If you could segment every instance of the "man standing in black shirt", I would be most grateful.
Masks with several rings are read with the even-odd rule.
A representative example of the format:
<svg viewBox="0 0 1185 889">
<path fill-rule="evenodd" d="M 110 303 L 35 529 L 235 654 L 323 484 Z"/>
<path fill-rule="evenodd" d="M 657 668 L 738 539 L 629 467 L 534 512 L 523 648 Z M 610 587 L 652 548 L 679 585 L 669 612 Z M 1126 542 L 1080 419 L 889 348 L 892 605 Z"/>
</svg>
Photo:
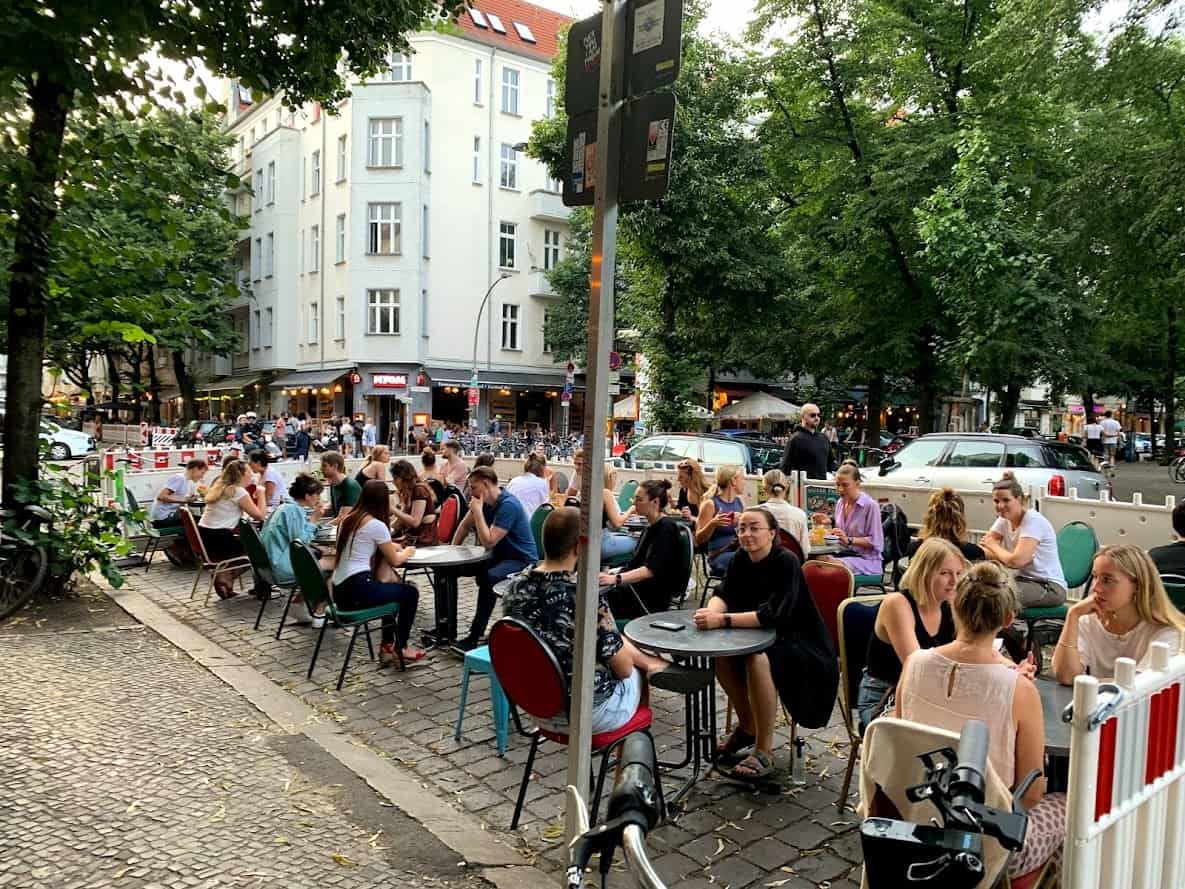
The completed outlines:
<svg viewBox="0 0 1185 889">
<path fill-rule="evenodd" d="M 825 435 L 818 431 L 821 416 L 819 407 L 811 402 L 802 407 L 801 416 L 801 424 L 789 440 L 780 467 L 783 473 L 789 474 L 796 471 L 803 471 L 811 479 L 825 479 L 831 464 L 830 457 L 831 451 L 830 442 Z"/>
</svg>

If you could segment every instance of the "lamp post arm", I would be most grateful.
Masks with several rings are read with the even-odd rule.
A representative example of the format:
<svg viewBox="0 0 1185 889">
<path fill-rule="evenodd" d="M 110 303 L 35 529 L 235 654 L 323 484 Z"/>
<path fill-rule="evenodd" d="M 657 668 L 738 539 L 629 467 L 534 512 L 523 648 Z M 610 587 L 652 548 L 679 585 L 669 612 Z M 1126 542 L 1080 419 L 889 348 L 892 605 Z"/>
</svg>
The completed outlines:
<svg viewBox="0 0 1185 889">
<path fill-rule="evenodd" d="M 480 328 L 480 321 L 483 313 L 495 287 L 509 276 L 503 273 L 491 284 L 481 302 L 475 322 L 473 345 L 472 374 L 476 376 L 478 369 L 477 351 Z"/>
</svg>

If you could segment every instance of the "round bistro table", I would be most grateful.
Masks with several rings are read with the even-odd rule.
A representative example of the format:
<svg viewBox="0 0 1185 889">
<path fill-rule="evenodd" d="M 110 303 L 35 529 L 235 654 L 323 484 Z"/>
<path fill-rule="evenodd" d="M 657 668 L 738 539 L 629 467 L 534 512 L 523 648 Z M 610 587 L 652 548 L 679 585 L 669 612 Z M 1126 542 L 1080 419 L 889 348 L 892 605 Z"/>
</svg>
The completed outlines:
<svg viewBox="0 0 1185 889">
<path fill-rule="evenodd" d="M 455 641 L 457 636 L 457 610 L 459 569 L 468 568 L 491 560 L 490 552 L 480 545 L 440 545 L 429 547 L 417 547 L 414 556 L 404 563 L 405 569 L 422 569 L 431 575 L 434 595 L 435 628 L 423 634 L 425 643 L 432 646 L 448 645 Z"/>
<path fill-rule="evenodd" d="M 1041 699 L 1044 721 L 1045 749 L 1047 756 L 1068 758 L 1070 750 L 1071 726 L 1062 720 L 1062 711 L 1073 701 L 1073 687 L 1064 686 L 1052 680 L 1037 678 L 1035 683 Z"/>
</svg>

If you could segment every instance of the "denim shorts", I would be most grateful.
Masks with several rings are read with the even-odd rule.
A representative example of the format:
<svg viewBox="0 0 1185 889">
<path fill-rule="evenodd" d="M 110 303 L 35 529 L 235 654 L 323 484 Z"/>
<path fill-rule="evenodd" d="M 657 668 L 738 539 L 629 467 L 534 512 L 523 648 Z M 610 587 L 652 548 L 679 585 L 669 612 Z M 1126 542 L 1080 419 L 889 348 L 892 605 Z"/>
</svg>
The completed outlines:
<svg viewBox="0 0 1185 889">
<path fill-rule="evenodd" d="M 632 719 L 640 704 L 644 680 L 640 671 L 635 667 L 630 676 L 623 680 L 619 681 L 608 699 L 594 706 L 592 711 L 591 734 L 596 734 L 613 731 L 622 727 Z M 537 724 L 552 731 L 567 734 L 569 730 L 569 723 L 565 717 L 555 720 L 536 720 Z"/>
</svg>

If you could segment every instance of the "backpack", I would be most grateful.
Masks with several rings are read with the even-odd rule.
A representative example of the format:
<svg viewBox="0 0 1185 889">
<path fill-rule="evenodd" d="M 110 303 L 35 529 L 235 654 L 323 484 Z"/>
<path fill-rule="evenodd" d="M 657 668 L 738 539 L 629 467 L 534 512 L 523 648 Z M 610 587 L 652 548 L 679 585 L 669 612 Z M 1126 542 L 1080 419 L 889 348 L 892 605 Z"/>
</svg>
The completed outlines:
<svg viewBox="0 0 1185 889">
<path fill-rule="evenodd" d="M 908 523 L 907 516 L 901 508 L 895 504 L 889 503 L 881 506 L 881 516 L 883 539 L 882 562 L 892 565 L 893 579 L 895 587 L 899 580 L 898 561 L 906 556 L 912 535 Z"/>
</svg>

